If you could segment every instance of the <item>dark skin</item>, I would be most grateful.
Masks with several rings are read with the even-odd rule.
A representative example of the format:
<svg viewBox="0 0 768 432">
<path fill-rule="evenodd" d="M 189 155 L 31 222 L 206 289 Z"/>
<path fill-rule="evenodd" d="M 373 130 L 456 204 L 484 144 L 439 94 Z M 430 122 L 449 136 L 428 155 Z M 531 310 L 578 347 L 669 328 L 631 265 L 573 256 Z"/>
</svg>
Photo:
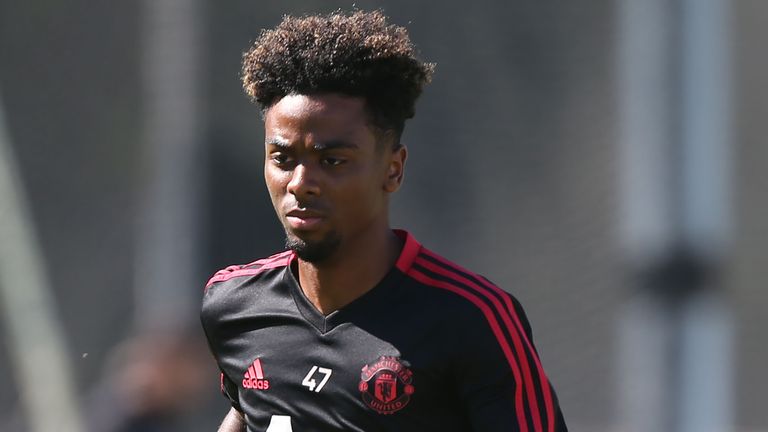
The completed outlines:
<svg viewBox="0 0 768 432">
<path fill-rule="evenodd" d="M 223 420 L 217 432 L 246 432 L 246 425 L 242 414 L 234 408 L 231 408 L 230 410 Z"/>
<path fill-rule="evenodd" d="M 307 245 L 332 244 L 322 258 L 310 261 L 298 257 L 296 271 L 302 290 L 317 310 L 326 315 L 345 306 L 374 287 L 394 265 L 402 245 L 391 229 L 389 222 L 389 196 L 400 188 L 407 152 L 404 146 L 393 147 L 390 136 L 371 125 L 364 99 L 329 93 L 316 95 L 291 95 L 284 97 L 267 110 L 265 118 L 265 180 L 276 212 L 290 240 Z M 232 408 L 220 427 L 219 432 L 245 431 L 245 424 L 242 414 Z"/>
</svg>

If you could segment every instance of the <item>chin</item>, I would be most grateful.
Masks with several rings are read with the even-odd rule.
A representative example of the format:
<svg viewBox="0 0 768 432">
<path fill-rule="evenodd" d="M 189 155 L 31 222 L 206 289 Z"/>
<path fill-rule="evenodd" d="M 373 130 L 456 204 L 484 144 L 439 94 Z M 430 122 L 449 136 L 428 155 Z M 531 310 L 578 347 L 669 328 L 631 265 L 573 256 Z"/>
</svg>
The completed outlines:
<svg viewBox="0 0 768 432">
<path fill-rule="evenodd" d="M 337 251 L 341 241 L 341 237 L 335 232 L 330 232 L 325 235 L 319 240 L 312 240 L 300 237 L 292 233 L 286 231 L 286 237 L 285 246 L 294 252 L 301 260 L 313 263 L 319 263 L 327 260 Z"/>
</svg>

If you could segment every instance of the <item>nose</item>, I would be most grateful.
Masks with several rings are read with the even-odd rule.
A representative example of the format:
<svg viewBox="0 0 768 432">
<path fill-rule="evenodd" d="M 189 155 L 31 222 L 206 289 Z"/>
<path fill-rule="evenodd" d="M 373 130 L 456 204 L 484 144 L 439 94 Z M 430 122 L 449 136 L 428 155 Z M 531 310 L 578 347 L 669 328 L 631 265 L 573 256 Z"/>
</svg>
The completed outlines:
<svg viewBox="0 0 768 432">
<path fill-rule="evenodd" d="M 320 195 L 320 188 L 318 180 L 314 174 L 314 170 L 309 167 L 305 164 L 298 164 L 294 169 L 290 180 L 287 186 L 287 192 L 299 198 L 305 196 Z"/>
</svg>

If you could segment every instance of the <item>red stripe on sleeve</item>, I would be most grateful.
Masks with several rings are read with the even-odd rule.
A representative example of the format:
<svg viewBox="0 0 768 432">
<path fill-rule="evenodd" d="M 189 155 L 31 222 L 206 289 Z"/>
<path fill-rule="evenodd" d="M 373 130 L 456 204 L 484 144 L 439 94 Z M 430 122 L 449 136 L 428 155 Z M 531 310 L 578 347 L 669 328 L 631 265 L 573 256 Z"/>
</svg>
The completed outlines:
<svg viewBox="0 0 768 432">
<path fill-rule="evenodd" d="M 420 272 L 414 268 L 410 268 L 407 274 L 411 277 L 420 282 L 431 286 L 448 290 L 457 294 L 465 298 L 470 301 L 482 311 L 488 322 L 512 370 L 516 383 L 521 383 L 521 377 L 519 368 L 515 360 L 512 350 L 503 333 L 497 320 L 488 305 L 475 295 L 467 290 L 456 286 L 447 282 L 434 279 Z M 517 417 L 521 432 L 528 432 L 528 426 L 525 419 L 523 403 L 522 386 L 517 385 L 515 389 L 515 409 L 518 414 Z"/>
<path fill-rule="evenodd" d="M 284 258 L 293 254 L 293 251 L 287 250 L 282 252 L 275 254 L 266 258 L 263 258 L 242 266 L 240 267 L 248 267 L 254 265 L 262 265 L 269 262 L 276 260 L 274 259 Z"/>
<path fill-rule="evenodd" d="M 273 257 L 260 260 L 254 262 L 248 265 L 261 265 L 257 268 L 242 268 L 239 266 L 231 266 L 216 273 L 206 284 L 206 289 L 216 282 L 221 282 L 239 276 L 249 276 L 256 275 L 268 269 L 287 266 L 290 262 L 293 256 L 291 252 L 287 252 Z"/>
<path fill-rule="evenodd" d="M 481 286 L 459 274 L 453 273 L 421 258 L 416 261 L 424 267 L 458 281 L 475 289 L 493 302 L 505 322 L 512 337 L 521 360 L 526 381 L 526 385 L 533 412 L 539 413 L 539 415 L 532 415 L 538 430 L 542 430 L 540 422 L 540 413 L 537 400 L 535 397 L 534 385 L 530 374 L 531 370 L 521 344 L 520 337 L 524 340 L 534 360 L 536 368 L 540 378 L 542 394 L 544 399 L 547 419 L 547 431 L 554 432 L 554 406 L 548 380 L 536 353 L 524 330 L 517 314 L 507 293 L 495 286 L 484 281 L 481 277 L 476 278 L 482 282 Z M 446 265 L 468 274 L 475 274 L 423 248 L 424 253 Z M 503 313 L 504 309 L 496 297 L 488 291 L 494 291 L 504 299 L 508 313 Z M 509 320 L 510 315 L 515 323 L 514 327 Z M 531 397 L 532 391 L 534 396 Z"/>
</svg>

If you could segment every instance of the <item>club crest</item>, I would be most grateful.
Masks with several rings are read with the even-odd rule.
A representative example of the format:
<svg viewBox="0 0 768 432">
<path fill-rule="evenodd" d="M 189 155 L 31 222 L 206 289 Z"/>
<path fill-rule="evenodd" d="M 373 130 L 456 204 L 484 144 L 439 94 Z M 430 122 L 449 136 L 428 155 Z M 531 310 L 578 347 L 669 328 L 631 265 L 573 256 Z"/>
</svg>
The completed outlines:
<svg viewBox="0 0 768 432">
<path fill-rule="evenodd" d="M 387 356 L 382 356 L 373 365 L 367 365 L 362 368 L 361 379 L 359 386 L 363 401 L 372 409 L 381 414 L 392 414 L 404 408 L 408 403 L 415 389 L 413 385 L 413 373 L 397 357 Z"/>
</svg>

